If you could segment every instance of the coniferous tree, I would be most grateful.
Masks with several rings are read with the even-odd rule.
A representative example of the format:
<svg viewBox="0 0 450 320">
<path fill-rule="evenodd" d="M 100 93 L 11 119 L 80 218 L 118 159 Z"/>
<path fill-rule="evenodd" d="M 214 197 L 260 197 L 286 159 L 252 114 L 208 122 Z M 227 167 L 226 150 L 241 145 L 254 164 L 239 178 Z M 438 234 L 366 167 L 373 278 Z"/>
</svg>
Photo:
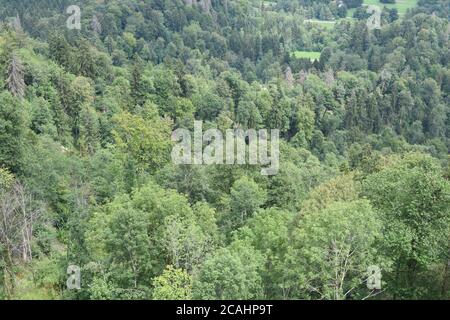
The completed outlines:
<svg viewBox="0 0 450 320">
<path fill-rule="evenodd" d="M 7 73 L 7 78 L 6 83 L 7 87 L 11 94 L 20 99 L 24 97 L 26 85 L 24 79 L 24 75 L 22 63 L 20 59 L 17 55 L 13 54 L 11 57 Z"/>
</svg>

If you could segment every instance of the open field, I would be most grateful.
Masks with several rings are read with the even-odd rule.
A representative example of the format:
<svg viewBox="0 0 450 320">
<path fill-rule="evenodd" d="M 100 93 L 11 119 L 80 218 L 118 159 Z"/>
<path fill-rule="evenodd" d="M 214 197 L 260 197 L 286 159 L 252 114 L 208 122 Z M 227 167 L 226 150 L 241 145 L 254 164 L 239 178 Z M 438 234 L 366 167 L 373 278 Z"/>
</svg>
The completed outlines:
<svg viewBox="0 0 450 320">
<path fill-rule="evenodd" d="M 308 51 L 294 51 L 293 54 L 296 58 L 308 58 L 311 60 L 319 60 L 321 54 L 320 52 Z"/>
</svg>

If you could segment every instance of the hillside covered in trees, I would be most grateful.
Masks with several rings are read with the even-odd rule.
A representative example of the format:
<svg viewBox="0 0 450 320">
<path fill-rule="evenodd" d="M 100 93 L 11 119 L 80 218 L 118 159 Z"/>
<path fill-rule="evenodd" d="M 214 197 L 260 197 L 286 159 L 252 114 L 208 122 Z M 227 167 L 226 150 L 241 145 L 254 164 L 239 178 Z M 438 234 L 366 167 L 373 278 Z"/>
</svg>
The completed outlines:
<svg viewBox="0 0 450 320">
<path fill-rule="evenodd" d="M 0 0 L 0 299 L 450 299 L 450 0 L 419 0 L 404 8 L 405 0 L 375 2 L 381 7 L 381 28 L 369 29 L 366 1 L 296 0 L 263 1 L 259 0 Z M 280 167 L 277 175 L 263 176 L 259 165 L 178 165 L 171 161 L 172 131 L 181 128 L 194 130 L 194 120 L 202 120 L 204 129 L 280 129 Z M 79 268 L 80 287 L 68 288 L 68 268 Z M 68 28 L 75 11 L 66 11 L 72 5 L 80 7 L 80 28 Z M 375 268 L 381 284 L 372 288 L 367 282 Z"/>
</svg>

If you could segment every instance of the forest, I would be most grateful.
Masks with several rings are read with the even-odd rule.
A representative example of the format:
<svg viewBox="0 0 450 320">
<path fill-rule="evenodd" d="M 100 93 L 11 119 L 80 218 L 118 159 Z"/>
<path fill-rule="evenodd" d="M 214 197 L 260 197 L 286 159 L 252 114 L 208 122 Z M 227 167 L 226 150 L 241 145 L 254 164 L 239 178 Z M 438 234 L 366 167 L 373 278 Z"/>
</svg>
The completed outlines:
<svg viewBox="0 0 450 320">
<path fill-rule="evenodd" d="M 0 300 L 383 300 L 450 299 L 450 0 L 79 0 L 0 0 Z M 279 130 L 279 171 L 273 175 L 261 175 L 261 164 L 175 164 L 171 159 L 174 130 L 185 129 L 194 132 L 194 121 L 202 121 L 204 130 Z M 369 4 L 379 6 L 379 28 L 370 28 Z"/>
</svg>

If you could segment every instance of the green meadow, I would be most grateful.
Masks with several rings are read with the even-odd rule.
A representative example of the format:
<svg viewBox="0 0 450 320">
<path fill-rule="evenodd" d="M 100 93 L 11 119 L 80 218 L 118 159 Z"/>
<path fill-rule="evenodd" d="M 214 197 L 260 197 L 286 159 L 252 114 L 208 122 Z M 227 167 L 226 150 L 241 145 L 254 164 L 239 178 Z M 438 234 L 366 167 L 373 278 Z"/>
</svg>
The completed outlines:
<svg viewBox="0 0 450 320">
<path fill-rule="evenodd" d="M 307 51 L 294 51 L 293 54 L 296 58 L 308 58 L 311 60 L 319 60 L 320 58 L 321 52 Z"/>
</svg>

